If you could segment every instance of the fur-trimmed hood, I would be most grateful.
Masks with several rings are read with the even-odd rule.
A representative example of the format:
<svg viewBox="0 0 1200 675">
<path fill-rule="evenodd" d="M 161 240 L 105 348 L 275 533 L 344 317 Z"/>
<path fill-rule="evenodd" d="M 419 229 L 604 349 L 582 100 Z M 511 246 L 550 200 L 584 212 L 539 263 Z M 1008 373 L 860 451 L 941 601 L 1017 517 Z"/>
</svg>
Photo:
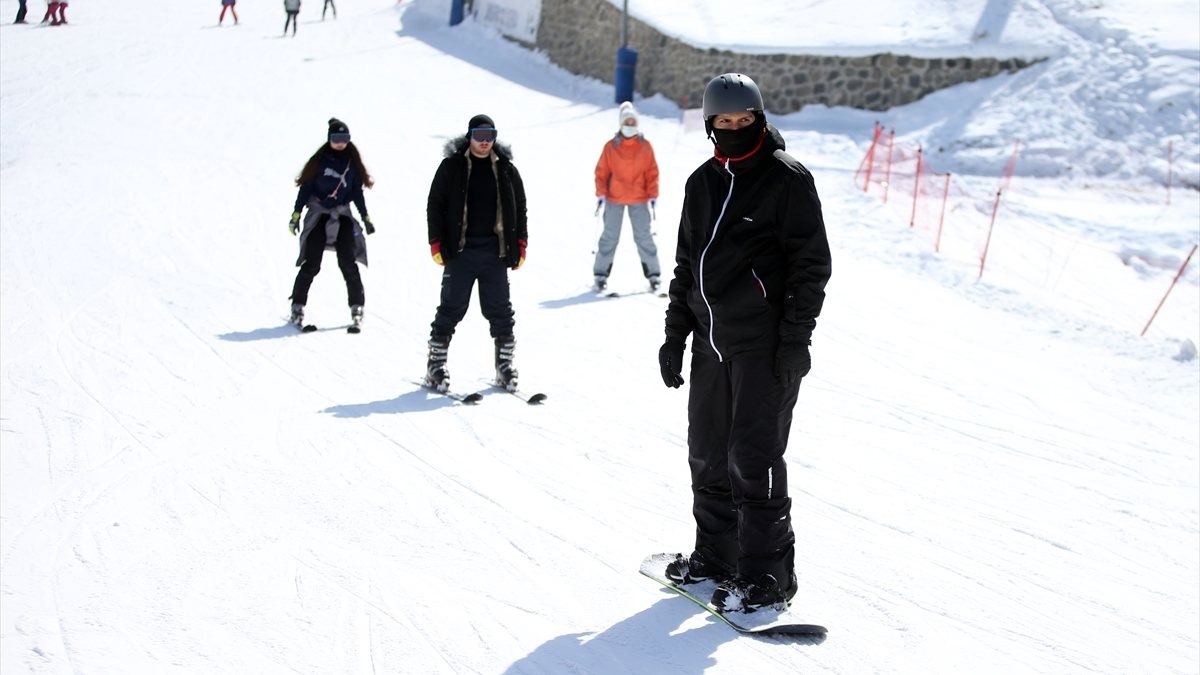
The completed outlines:
<svg viewBox="0 0 1200 675">
<path fill-rule="evenodd" d="M 468 151 L 469 141 L 466 136 L 458 136 L 448 140 L 443 147 L 443 157 L 450 157 L 458 155 L 463 155 Z M 510 145 L 500 142 L 498 139 L 493 145 L 492 151 L 503 159 L 511 162 L 513 158 L 513 154 Z"/>
</svg>

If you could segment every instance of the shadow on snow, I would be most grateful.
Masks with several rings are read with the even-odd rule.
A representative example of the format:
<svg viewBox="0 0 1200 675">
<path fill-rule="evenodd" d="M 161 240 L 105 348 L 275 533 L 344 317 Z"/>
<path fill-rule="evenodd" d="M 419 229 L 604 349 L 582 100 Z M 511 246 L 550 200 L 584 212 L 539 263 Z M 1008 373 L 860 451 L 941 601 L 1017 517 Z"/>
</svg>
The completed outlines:
<svg viewBox="0 0 1200 675">
<path fill-rule="evenodd" d="M 394 398 L 362 403 L 356 403 L 331 406 L 321 411 L 339 418 L 360 418 L 375 414 L 394 414 L 438 410 L 460 404 L 452 399 L 424 388 L 419 388 L 414 391 L 406 392 Z"/>
<path fill-rule="evenodd" d="M 716 665 L 714 654 L 722 644 L 736 639 L 755 640 L 772 649 L 819 645 L 824 639 L 798 636 L 743 637 L 712 616 L 700 627 L 679 632 L 679 627 L 701 610 L 667 590 L 660 590 L 662 594 L 670 594 L 646 609 L 597 633 L 576 633 L 561 635 L 544 643 L 503 671 L 503 675 L 547 675 L 567 672 L 598 673 L 701 673 Z"/>
</svg>

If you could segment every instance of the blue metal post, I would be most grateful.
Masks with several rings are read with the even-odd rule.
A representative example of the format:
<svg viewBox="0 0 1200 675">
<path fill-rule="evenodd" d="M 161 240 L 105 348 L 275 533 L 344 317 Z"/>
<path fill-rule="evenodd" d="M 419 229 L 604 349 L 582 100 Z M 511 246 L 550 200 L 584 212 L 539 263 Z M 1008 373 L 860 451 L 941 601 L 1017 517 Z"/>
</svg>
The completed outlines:
<svg viewBox="0 0 1200 675">
<path fill-rule="evenodd" d="M 451 0 L 451 8 L 450 25 L 453 26 L 460 24 L 464 19 L 464 0 Z"/>
<path fill-rule="evenodd" d="M 636 67 L 638 52 L 627 47 L 622 47 L 617 50 L 615 76 L 615 102 L 619 104 L 626 101 L 633 101 Z"/>
</svg>

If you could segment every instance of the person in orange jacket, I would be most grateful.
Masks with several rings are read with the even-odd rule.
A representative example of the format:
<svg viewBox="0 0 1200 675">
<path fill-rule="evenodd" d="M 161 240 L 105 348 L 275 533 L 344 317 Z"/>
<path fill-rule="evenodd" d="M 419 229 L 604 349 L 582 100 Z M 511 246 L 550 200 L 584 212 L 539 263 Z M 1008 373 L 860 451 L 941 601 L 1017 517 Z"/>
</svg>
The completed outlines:
<svg viewBox="0 0 1200 675">
<path fill-rule="evenodd" d="M 604 227 L 598 243 L 593 272 L 596 291 L 605 290 L 620 236 L 625 211 L 628 210 L 635 244 L 641 261 L 643 273 L 649 282 L 652 291 L 658 291 L 661 272 L 650 224 L 659 190 L 659 172 L 652 145 L 638 130 L 638 114 L 631 102 L 626 101 L 619 106 L 620 129 L 611 141 L 606 142 L 595 169 L 595 181 L 597 200 L 596 214 L 603 210 Z"/>
</svg>

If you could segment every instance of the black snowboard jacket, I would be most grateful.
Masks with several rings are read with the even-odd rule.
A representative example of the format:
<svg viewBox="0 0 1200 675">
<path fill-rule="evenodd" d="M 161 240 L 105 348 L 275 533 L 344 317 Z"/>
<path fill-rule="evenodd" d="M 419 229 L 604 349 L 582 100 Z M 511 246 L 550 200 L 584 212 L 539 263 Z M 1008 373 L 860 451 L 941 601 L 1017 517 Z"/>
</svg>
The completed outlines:
<svg viewBox="0 0 1200 675">
<path fill-rule="evenodd" d="M 464 247 L 466 239 L 469 175 L 471 168 L 469 141 L 463 136 L 449 140 L 444 147 L 444 157 L 433 178 L 427 201 L 428 243 L 440 242 L 442 258 L 447 261 L 454 258 Z M 495 228 L 499 241 L 498 255 L 506 261 L 509 267 L 516 267 L 520 260 L 521 247 L 527 238 L 526 196 L 520 175 L 513 162 L 510 146 L 495 143 L 491 152 L 492 168 L 497 180 L 497 222 Z"/>
<path fill-rule="evenodd" d="M 693 351 L 704 353 L 723 361 L 751 351 L 776 350 L 781 343 L 793 345 L 808 344 L 824 301 L 824 288 L 831 274 L 831 257 L 820 204 L 812 176 L 802 164 L 784 151 L 784 141 L 776 129 L 769 125 L 761 149 L 743 161 L 735 162 L 714 158 L 703 163 L 687 180 L 665 326 L 667 341 L 683 341 L 694 332 Z"/>
</svg>

